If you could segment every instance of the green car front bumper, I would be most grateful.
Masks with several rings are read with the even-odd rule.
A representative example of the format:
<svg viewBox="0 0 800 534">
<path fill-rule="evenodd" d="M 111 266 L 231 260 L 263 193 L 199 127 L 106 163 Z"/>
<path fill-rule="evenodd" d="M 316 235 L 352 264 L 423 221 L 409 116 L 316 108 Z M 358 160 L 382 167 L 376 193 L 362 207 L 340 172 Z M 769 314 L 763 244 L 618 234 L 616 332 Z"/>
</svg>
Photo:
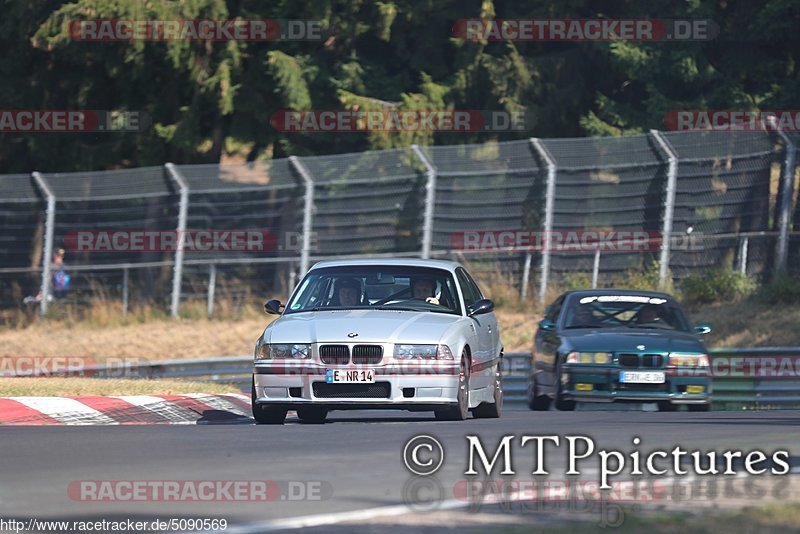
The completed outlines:
<svg viewBox="0 0 800 534">
<path fill-rule="evenodd" d="M 676 404 L 707 404 L 711 402 L 712 392 L 712 384 L 709 372 L 701 371 L 688 372 L 674 368 L 654 369 L 630 369 L 613 364 L 609 365 L 585 364 L 564 364 L 560 379 L 563 398 L 586 402 L 607 402 L 622 401 L 645 402 L 667 401 Z M 664 373 L 664 381 L 660 383 L 626 383 L 621 381 L 621 373 L 630 371 Z"/>
</svg>

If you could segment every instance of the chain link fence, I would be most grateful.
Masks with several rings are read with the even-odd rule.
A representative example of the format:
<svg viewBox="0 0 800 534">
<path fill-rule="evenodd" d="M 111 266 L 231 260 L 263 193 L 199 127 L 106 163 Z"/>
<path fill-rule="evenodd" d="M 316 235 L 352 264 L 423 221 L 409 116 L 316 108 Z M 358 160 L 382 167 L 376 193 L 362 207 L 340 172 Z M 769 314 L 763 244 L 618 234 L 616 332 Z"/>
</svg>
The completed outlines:
<svg viewBox="0 0 800 534">
<path fill-rule="evenodd" d="M 480 278 L 496 280 L 516 289 L 523 298 L 543 298 L 549 287 L 568 285 L 605 286 L 624 284 L 630 272 L 656 267 L 660 283 L 717 268 L 734 270 L 763 278 L 777 270 L 797 271 L 800 254 L 800 207 L 795 200 L 796 135 L 764 132 L 653 132 L 613 138 L 537 139 L 469 145 L 419 147 L 327 156 L 292 158 L 231 165 L 178 165 L 98 172 L 0 175 L 0 311 L 23 309 L 45 312 L 52 302 L 54 272 L 64 271 L 72 278 L 65 300 L 81 306 L 101 298 L 128 307 L 146 303 L 169 309 L 175 315 L 189 302 L 199 303 L 210 314 L 222 296 L 235 306 L 253 296 L 285 295 L 315 260 L 348 257 L 428 257 L 465 261 Z M 61 248 L 67 249 L 63 266 L 50 261 Z M 137 231 L 144 236 L 145 246 L 131 246 Z"/>
<path fill-rule="evenodd" d="M 679 278 L 698 270 L 738 266 L 747 254 L 747 273 L 762 274 L 771 266 L 775 244 L 773 236 L 749 235 L 746 243 L 745 236 L 770 229 L 770 179 L 774 161 L 775 141 L 768 136 L 758 132 L 730 132 L 726 137 L 700 132 L 688 132 L 680 134 L 670 133 L 663 135 L 674 150 L 679 160 L 672 230 L 681 234 L 700 236 L 689 246 L 673 251 L 670 260 L 670 267 L 675 277 Z M 742 250 L 747 242 L 747 251 Z"/>
<path fill-rule="evenodd" d="M 544 172 L 528 140 L 478 145 L 445 146 L 421 148 L 422 156 L 432 167 L 435 187 L 432 200 L 431 231 L 431 257 L 456 259 L 468 263 L 475 275 L 493 276 L 516 287 L 523 286 L 526 261 L 530 264 L 529 252 L 521 250 L 494 250 L 469 243 L 469 235 L 492 235 L 503 232 L 535 231 L 540 228 L 544 214 Z"/>
<path fill-rule="evenodd" d="M 612 138 L 561 139 L 543 140 L 544 148 L 552 155 L 557 175 L 555 186 L 553 214 L 553 230 L 566 232 L 591 230 L 607 232 L 628 232 L 645 231 L 648 236 L 656 236 L 662 229 L 666 169 L 665 160 L 648 134 Z M 660 245 L 657 239 L 635 247 L 619 246 L 618 250 L 608 251 L 586 247 L 553 254 L 551 269 L 553 280 L 557 282 L 577 273 L 593 273 L 595 260 L 599 263 L 596 284 L 605 285 L 628 270 L 644 268 L 659 255 Z"/>
</svg>

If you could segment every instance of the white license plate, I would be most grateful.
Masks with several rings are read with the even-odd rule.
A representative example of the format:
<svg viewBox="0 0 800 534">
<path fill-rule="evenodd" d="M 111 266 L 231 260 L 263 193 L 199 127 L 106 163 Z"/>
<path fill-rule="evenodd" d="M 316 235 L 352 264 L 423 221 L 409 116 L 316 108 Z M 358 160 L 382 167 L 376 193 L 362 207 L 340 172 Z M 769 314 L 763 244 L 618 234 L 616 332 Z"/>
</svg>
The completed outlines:
<svg viewBox="0 0 800 534">
<path fill-rule="evenodd" d="M 373 369 L 365 370 L 332 370 L 330 369 L 326 371 L 326 383 L 373 383 L 375 382 Z"/>
<path fill-rule="evenodd" d="M 619 382 L 622 383 L 639 383 L 644 384 L 665 383 L 665 373 L 653 371 L 652 372 L 630 371 L 620 371 Z"/>
</svg>

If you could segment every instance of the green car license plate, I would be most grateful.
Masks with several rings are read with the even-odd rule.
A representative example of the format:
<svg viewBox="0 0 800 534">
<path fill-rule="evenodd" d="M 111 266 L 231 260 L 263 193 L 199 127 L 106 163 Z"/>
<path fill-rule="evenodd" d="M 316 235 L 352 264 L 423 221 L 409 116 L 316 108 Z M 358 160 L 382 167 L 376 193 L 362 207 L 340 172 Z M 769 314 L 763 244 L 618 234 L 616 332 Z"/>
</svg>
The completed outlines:
<svg viewBox="0 0 800 534">
<path fill-rule="evenodd" d="M 619 377 L 619 383 L 654 384 L 665 383 L 665 373 L 662 371 L 621 371 Z"/>
</svg>

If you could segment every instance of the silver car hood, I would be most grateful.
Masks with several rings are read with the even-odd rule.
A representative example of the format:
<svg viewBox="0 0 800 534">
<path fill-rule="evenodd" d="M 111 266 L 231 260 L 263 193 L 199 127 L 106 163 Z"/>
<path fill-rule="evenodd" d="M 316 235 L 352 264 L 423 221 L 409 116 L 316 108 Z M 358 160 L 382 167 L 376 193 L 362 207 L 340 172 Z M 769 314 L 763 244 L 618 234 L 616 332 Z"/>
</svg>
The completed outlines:
<svg viewBox="0 0 800 534">
<path fill-rule="evenodd" d="M 358 343 L 362 342 L 383 343 L 438 343 L 464 318 L 458 315 L 428 312 L 369 310 L 339 310 L 295 313 L 282 316 L 267 327 L 263 337 L 265 343 L 340 342 Z M 358 333 L 356 337 L 347 337 L 351 333 Z"/>
</svg>

